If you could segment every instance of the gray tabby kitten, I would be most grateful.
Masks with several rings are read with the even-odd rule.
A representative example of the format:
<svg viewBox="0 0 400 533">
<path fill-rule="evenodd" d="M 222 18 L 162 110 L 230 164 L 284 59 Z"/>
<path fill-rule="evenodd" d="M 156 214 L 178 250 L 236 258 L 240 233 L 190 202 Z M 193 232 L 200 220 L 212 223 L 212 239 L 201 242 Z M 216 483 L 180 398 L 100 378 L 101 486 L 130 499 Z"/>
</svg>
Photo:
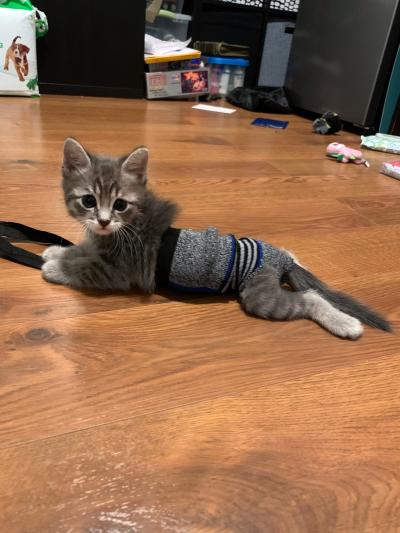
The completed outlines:
<svg viewBox="0 0 400 533">
<path fill-rule="evenodd" d="M 173 222 L 177 209 L 173 203 L 159 198 L 146 188 L 148 152 L 144 147 L 137 148 L 129 155 L 118 159 L 90 154 L 75 140 L 69 137 L 64 144 L 64 158 L 62 170 L 65 199 L 69 213 L 83 224 L 86 230 L 86 239 L 80 244 L 66 248 L 51 246 L 43 254 L 44 264 L 42 268 L 43 277 L 50 282 L 66 285 L 78 289 L 110 289 L 127 291 L 135 287 L 150 293 L 155 292 L 157 262 L 163 236 Z M 242 307 L 246 312 L 267 319 L 284 320 L 306 318 L 313 320 L 338 337 L 356 339 L 363 333 L 362 323 L 387 331 L 391 330 L 390 324 L 370 309 L 346 295 L 331 290 L 310 272 L 304 269 L 290 253 L 259 241 L 266 251 L 284 261 L 281 273 L 270 263 L 263 264 L 253 275 L 243 278 L 244 282 L 236 286 Z M 245 244 L 234 241 L 238 247 L 246 248 L 250 243 Z M 291 290 L 283 286 L 286 282 Z"/>
</svg>

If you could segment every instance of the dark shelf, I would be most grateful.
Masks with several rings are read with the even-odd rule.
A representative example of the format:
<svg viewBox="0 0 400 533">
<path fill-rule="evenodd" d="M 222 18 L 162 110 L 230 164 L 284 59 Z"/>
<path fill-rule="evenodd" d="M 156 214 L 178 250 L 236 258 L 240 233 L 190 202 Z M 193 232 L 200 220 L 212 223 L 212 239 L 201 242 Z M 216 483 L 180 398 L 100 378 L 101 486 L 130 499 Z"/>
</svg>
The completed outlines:
<svg viewBox="0 0 400 533">
<path fill-rule="evenodd" d="M 246 73 L 245 86 L 250 87 L 257 86 L 264 45 L 266 30 L 268 22 L 283 19 L 290 21 L 296 20 L 297 13 L 268 9 L 269 0 L 263 2 L 265 7 L 258 7 L 215 0 L 185 0 L 184 11 L 192 16 L 190 31 L 193 41 L 224 41 L 230 43 L 248 46 L 250 51 L 249 59 L 250 63 Z"/>
<path fill-rule="evenodd" d="M 275 9 L 271 9 L 266 6 L 264 7 L 259 7 L 246 5 L 227 2 L 223 2 L 220 0 L 202 0 L 203 4 L 222 6 L 228 9 L 246 11 L 258 12 L 267 13 L 272 16 L 278 17 L 282 17 L 290 19 L 296 19 L 297 15 L 297 12 L 279 10 Z"/>
</svg>

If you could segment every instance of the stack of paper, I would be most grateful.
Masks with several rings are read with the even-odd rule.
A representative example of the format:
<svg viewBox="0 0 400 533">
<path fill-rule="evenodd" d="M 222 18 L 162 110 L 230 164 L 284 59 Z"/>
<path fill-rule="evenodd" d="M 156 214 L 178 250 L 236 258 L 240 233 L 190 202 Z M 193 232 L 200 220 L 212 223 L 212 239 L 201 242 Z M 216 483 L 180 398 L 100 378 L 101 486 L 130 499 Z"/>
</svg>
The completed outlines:
<svg viewBox="0 0 400 533">
<path fill-rule="evenodd" d="M 187 47 L 191 40 L 191 38 L 185 41 L 164 41 L 156 38 L 148 34 L 145 34 L 145 55 L 166 55 L 183 50 Z"/>
</svg>

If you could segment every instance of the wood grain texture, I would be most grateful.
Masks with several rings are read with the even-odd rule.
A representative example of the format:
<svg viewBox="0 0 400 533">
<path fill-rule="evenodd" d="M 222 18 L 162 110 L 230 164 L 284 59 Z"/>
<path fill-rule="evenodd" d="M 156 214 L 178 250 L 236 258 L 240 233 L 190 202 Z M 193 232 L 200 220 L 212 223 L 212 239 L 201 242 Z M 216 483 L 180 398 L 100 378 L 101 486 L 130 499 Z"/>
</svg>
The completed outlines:
<svg viewBox="0 0 400 533">
<path fill-rule="evenodd" d="M 244 315 L 233 297 L 207 298 L 165 293 L 155 295 L 82 293 L 44 283 L 37 271 L 0 260 L 0 530 L 12 533 L 249 532 L 286 533 L 392 533 L 400 531 L 400 343 L 397 336 L 370 330 L 357 342 L 339 341 L 308 321 L 267 322 Z M 182 204 L 177 224 L 200 228 L 213 224 L 223 231 L 263 238 L 296 252 L 304 264 L 333 286 L 351 293 L 382 312 L 398 327 L 400 315 L 400 183 L 378 173 L 386 154 L 367 152 L 371 168 L 339 164 L 325 158 L 326 137 L 313 135 L 309 121 L 291 115 L 288 130 L 276 131 L 250 126 L 254 114 L 241 110 L 226 117 L 193 110 L 189 102 L 157 102 L 65 97 L 43 97 L 39 100 L 8 98 L 0 99 L 0 218 L 29 224 L 79 240 L 79 227 L 67 217 L 62 201 L 59 170 L 63 138 L 72 134 L 93 150 L 119 155 L 142 143 L 150 147 L 150 183 L 159 193 Z M 357 146 L 358 138 L 348 133 L 340 133 L 339 141 Z"/>
</svg>

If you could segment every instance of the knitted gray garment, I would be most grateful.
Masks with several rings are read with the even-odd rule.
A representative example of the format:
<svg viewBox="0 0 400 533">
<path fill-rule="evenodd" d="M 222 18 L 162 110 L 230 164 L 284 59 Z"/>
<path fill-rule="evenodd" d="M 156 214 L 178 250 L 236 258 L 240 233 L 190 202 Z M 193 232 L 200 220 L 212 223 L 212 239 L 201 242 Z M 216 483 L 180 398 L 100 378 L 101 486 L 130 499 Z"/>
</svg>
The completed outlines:
<svg viewBox="0 0 400 533">
<path fill-rule="evenodd" d="M 166 231 L 172 233 L 173 243 L 161 247 L 159 255 L 159 263 L 164 263 L 162 276 L 158 267 L 158 278 L 163 277 L 164 283 L 173 288 L 183 290 L 216 293 L 221 293 L 242 288 L 247 280 L 256 274 L 266 263 L 275 269 L 279 278 L 292 266 L 293 260 L 285 251 L 278 249 L 267 243 L 248 238 L 237 239 L 232 235 L 220 235 L 216 228 L 210 227 L 204 231 L 195 231 L 188 229 L 177 230 L 172 228 Z"/>
</svg>

